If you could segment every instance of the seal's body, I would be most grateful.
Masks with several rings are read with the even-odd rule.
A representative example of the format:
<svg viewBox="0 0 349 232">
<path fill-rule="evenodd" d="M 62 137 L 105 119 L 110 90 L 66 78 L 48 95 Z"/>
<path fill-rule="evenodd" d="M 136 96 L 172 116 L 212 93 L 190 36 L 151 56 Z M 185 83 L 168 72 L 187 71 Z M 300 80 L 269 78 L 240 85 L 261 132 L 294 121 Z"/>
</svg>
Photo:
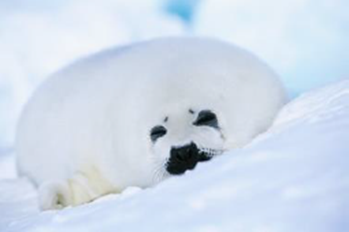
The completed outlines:
<svg viewBox="0 0 349 232">
<path fill-rule="evenodd" d="M 69 205 L 77 205 L 111 192 L 119 192 L 129 186 L 148 187 L 170 175 L 181 174 L 189 169 L 193 169 L 199 161 L 205 161 L 225 150 L 243 146 L 269 127 L 276 114 L 285 102 L 284 91 L 276 75 L 265 65 L 254 56 L 235 46 L 209 39 L 197 38 L 164 38 L 106 51 L 81 60 L 57 73 L 47 80 L 34 94 L 23 111 L 18 127 L 16 143 L 19 171 L 30 178 L 39 188 L 40 201 L 42 209 L 49 209 Z"/>
</svg>

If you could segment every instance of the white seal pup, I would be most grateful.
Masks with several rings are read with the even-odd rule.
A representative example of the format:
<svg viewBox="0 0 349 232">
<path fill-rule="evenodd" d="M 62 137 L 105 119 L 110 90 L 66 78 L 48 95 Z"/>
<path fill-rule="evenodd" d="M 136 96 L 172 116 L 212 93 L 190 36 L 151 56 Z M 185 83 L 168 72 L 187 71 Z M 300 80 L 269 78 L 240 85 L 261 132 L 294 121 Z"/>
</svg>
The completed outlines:
<svg viewBox="0 0 349 232">
<path fill-rule="evenodd" d="M 79 61 L 48 78 L 34 94 L 24 109 L 17 128 L 16 148 L 19 172 L 27 176 L 38 186 L 41 209 L 49 209 L 85 203 L 108 193 L 117 193 L 129 186 L 148 187 L 171 175 L 177 175 L 194 168 L 198 162 L 205 161 L 226 150 L 243 146 L 269 127 L 277 113 L 286 101 L 283 87 L 274 72 L 257 58 L 244 50 L 229 44 L 211 39 L 201 38 L 163 38 L 140 43 L 130 46 L 105 51 Z"/>
</svg>

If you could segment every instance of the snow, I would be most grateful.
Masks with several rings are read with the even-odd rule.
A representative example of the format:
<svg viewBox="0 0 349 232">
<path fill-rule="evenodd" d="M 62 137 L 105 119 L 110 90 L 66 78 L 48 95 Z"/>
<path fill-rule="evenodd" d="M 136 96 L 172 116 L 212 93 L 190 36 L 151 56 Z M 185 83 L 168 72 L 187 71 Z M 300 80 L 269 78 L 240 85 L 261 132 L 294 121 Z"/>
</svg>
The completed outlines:
<svg viewBox="0 0 349 232">
<path fill-rule="evenodd" d="M 111 231 L 182 231 L 213 232 L 217 231 L 272 232 L 329 232 L 345 232 L 349 230 L 349 201 L 348 197 L 349 191 L 349 142 L 349 79 L 327 87 L 304 94 L 284 107 L 271 129 L 256 139 L 248 146 L 242 149 L 231 151 L 209 162 L 201 164 L 192 172 L 188 172 L 183 176 L 169 179 L 152 188 L 142 190 L 134 187 L 126 189 L 122 194 L 106 196 L 94 202 L 74 208 L 68 208 L 58 211 L 39 212 L 37 204 L 36 192 L 26 179 L 13 179 L 11 167 L 14 161 L 13 154 L 4 151 L 0 158 L 0 167 L 9 167 L 0 171 L 0 231 L 9 232 L 53 232 L 64 231 L 68 232 Z"/>
</svg>

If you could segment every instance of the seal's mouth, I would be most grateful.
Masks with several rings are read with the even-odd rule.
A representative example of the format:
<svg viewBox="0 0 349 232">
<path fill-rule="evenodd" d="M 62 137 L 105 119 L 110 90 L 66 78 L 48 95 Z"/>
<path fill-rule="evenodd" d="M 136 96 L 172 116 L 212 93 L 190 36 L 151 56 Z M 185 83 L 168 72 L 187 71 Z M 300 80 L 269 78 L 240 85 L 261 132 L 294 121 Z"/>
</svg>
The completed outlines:
<svg viewBox="0 0 349 232">
<path fill-rule="evenodd" d="M 203 162 L 211 160 L 214 157 L 220 155 L 225 151 L 223 150 L 208 148 L 199 148 L 200 162 Z"/>
<path fill-rule="evenodd" d="M 180 147 L 173 147 L 170 153 L 170 157 L 166 163 L 165 166 L 167 172 L 172 175 L 180 175 L 184 173 L 188 170 L 193 170 L 199 162 L 205 162 L 209 160 L 218 155 L 223 153 L 223 151 L 209 148 L 198 148 L 196 144 L 192 142 L 190 144 Z"/>
</svg>

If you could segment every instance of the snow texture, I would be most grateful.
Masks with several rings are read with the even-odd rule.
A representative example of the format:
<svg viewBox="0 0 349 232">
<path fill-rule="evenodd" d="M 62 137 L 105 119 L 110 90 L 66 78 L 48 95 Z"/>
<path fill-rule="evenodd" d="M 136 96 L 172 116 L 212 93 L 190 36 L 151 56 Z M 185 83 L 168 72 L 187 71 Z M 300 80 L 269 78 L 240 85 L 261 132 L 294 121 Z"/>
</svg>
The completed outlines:
<svg viewBox="0 0 349 232">
<path fill-rule="evenodd" d="M 100 231 L 104 232 L 125 231 L 182 231 L 213 232 L 217 231 L 270 232 L 345 232 L 349 230 L 349 172 L 348 168 L 349 162 L 349 80 L 331 86 L 305 94 L 284 107 L 272 128 L 243 149 L 231 151 L 209 162 L 201 164 L 192 172 L 188 172 L 183 176 L 169 179 L 150 189 L 128 188 L 122 194 L 106 196 L 94 202 L 74 208 L 69 208 L 59 211 L 39 212 L 36 200 L 36 193 L 32 186 L 24 179 L 9 179 L 12 175 L 13 155 L 6 154 L 0 155 L 0 167 L 7 167 L 0 174 L 3 178 L 0 182 L 0 232 L 56 232 Z"/>
</svg>

